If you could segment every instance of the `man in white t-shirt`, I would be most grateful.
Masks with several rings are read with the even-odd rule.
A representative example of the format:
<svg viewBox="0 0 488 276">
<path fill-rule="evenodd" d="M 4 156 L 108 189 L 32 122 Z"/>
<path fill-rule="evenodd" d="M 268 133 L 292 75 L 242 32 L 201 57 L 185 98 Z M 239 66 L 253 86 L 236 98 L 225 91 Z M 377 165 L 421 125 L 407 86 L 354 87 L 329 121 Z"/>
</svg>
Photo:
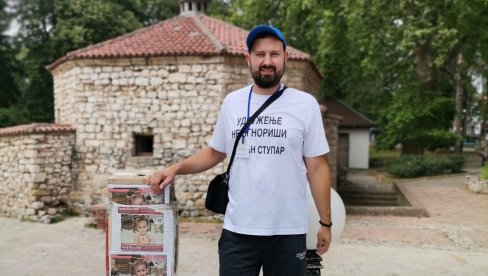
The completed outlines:
<svg viewBox="0 0 488 276">
<path fill-rule="evenodd" d="M 226 211 L 222 235 L 219 242 L 220 275 L 258 275 L 262 267 L 265 276 L 272 275 L 288 275 L 293 276 L 306 275 L 306 259 L 307 207 L 306 196 L 308 184 L 319 214 L 321 227 L 317 234 L 317 253 L 322 254 L 327 251 L 331 241 L 330 188 L 330 173 L 326 155 L 329 151 L 319 107 L 315 98 L 309 94 L 292 88 L 287 88 L 281 96 L 263 111 L 245 132 L 239 143 L 230 173 L 229 190 L 229 201 Z M 254 80 L 253 84 L 233 92 L 224 99 L 212 138 L 208 146 L 191 157 L 164 169 L 154 172 L 149 180 L 152 190 L 159 191 L 179 174 L 189 174 L 202 172 L 213 167 L 231 155 L 237 134 L 245 123 L 260 106 L 274 93 L 282 87 L 280 81 L 283 75 L 288 56 L 285 39 L 282 33 L 274 27 L 261 25 L 251 29 L 246 41 L 249 52 L 246 56 L 247 62 Z"/>
</svg>

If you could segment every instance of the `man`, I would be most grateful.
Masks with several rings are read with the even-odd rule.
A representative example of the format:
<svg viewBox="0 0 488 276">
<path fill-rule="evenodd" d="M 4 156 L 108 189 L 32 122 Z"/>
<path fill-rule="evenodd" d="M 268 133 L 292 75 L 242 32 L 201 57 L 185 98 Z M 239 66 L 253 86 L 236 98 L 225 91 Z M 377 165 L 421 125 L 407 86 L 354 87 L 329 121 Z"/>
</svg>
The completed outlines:
<svg viewBox="0 0 488 276">
<path fill-rule="evenodd" d="M 306 259 L 307 207 L 306 198 L 308 181 L 319 215 L 321 227 L 317 234 L 317 253 L 322 254 L 327 251 L 331 240 L 330 193 L 330 173 L 326 156 L 329 150 L 325 135 L 319 106 L 315 98 L 309 94 L 289 87 L 284 94 L 263 111 L 241 138 L 230 174 L 229 199 L 224 221 L 224 227 L 219 243 L 220 275 L 258 275 L 262 266 L 264 275 L 306 275 Z M 270 95 L 282 87 L 280 81 L 283 75 L 288 56 L 285 38 L 279 30 L 270 26 L 257 26 L 251 30 L 246 41 L 249 53 L 245 55 L 255 84 L 230 93 L 225 99 L 222 105 L 212 139 L 207 147 L 187 159 L 162 170 L 155 171 L 148 181 L 152 190 L 156 192 L 172 181 L 177 174 L 191 174 L 205 171 L 223 161 L 225 157 L 231 155 L 237 132 Z"/>
</svg>

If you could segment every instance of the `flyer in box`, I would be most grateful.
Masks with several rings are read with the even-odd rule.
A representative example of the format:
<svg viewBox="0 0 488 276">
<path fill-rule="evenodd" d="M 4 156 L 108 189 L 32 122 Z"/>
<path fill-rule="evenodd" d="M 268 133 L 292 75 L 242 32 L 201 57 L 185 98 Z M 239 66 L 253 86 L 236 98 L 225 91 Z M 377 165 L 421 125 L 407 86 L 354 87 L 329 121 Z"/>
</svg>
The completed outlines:
<svg viewBox="0 0 488 276">
<path fill-rule="evenodd" d="M 110 235 L 110 250 L 114 252 L 116 251 L 125 252 L 172 252 L 174 249 L 174 240 L 176 237 L 176 215 L 174 210 L 166 205 L 140 206 L 131 206 L 112 204 L 109 227 Z"/>
<path fill-rule="evenodd" d="M 108 206 L 108 220 L 106 252 L 107 275 L 134 275 L 173 276 L 176 272 L 176 264 L 178 256 L 178 229 L 176 201 L 174 186 L 171 184 L 165 187 L 162 193 L 152 193 L 147 183 L 147 173 L 135 172 L 121 172 L 111 176 L 108 180 L 109 201 Z"/>
<path fill-rule="evenodd" d="M 167 203 L 169 203 L 170 200 L 164 190 L 162 194 L 156 194 L 151 192 L 149 186 L 145 185 L 130 185 L 110 184 L 108 189 L 110 197 L 110 201 L 116 203 L 126 205 L 157 205 Z"/>
<path fill-rule="evenodd" d="M 131 254 L 110 254 L 109 259 L 109 275 L 126 276 L 137 276 L 141 275 L 148 276 L 173 276 L 174 274 L 173 265 L 166 255 Z"/>
<path fill-rule="evenodd" d="M 169 185 L 165 187 L 161 193 L 153 193 L 148 185 L 144 184 L 109 184 L 108 189 L 110 198 L 108 199 L 112 202 L 125 205 L 151 205 L 168 204 L 176 202 L 176 199 L 173 185 Z"/>
</svg>

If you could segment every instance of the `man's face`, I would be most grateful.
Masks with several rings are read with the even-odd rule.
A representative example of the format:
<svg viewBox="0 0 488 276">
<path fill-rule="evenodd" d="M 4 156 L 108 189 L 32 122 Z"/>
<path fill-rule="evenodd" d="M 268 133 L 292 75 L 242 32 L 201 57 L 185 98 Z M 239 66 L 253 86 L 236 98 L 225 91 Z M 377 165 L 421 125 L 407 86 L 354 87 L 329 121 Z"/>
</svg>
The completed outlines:
<svg viewBox="0 0 488 276">
<path fill-rule="evenodd" d="M 256 85 L 262 88 L 269 88 L 279 83 L 284 73 L 285 64 L 289 54 L 283 50 L 283 45 L 281 41 L 274 37 L 265 37 L 263 38 L 259 38 L 255 40 L 251 51 L 247 56 L 248 66 L 250 67 L 251 73 Z"/>
</svg>

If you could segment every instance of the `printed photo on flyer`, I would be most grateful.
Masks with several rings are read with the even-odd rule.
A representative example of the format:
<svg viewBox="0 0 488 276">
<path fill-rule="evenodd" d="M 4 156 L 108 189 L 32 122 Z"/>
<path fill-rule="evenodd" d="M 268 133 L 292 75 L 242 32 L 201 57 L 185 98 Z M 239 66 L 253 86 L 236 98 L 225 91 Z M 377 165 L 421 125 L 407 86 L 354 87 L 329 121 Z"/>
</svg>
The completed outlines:
<svg viewBox="0 0 488 276">
<path fill-rule="evenodd" d="M 110 197 L 110 201 L 116 203 L 124 205 L 153 205 L 164 204 L 165 191 L 159 194 L 152 193 L 148 186 L 144 186 L 138 185 L 140 187 L 133 187 L 129 188 L 121 186 L 120 184 L 118 188 L 116 185 L 110 185 L 113 186 L 109 188 Z"/>
<path fill-rule="evenodd" d="M 165 276 L 173 274 L 168 272 L 167 257 L 164 255 L 136 255 L 110 254 L 110 271 L 109 275 L 126 276 Z"/>
<path fill-rule="evenodd" d="M 121 214 L 121 226 L 120 230 L 121 236 L 121 251 L 136 251 L 159 252 L 163 252 L 164 234 L 164 215 L 145 215 Z"/>
</svg>

